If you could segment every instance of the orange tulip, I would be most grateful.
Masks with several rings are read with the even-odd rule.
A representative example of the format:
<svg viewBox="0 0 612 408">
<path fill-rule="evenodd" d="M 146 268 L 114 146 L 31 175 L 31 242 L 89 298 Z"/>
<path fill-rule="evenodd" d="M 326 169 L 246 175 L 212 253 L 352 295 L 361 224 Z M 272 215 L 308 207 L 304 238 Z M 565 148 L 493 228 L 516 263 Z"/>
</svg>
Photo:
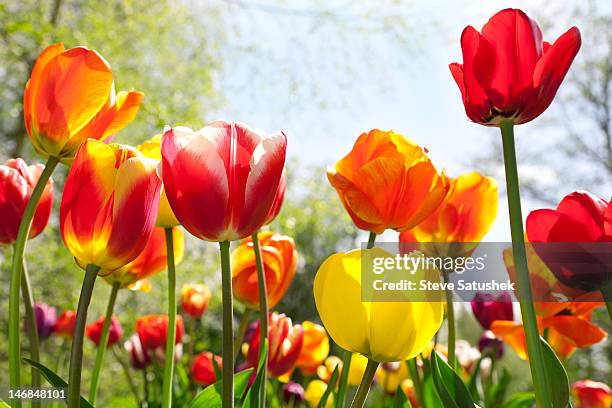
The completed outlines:
<svg viewBox="0 0 612 408">
<path fill-rule="evenodd" d="M 263 260 L 268 299 L 268 305 L 271 309 L 278 303 L 287 290 L 295 274 L 297 265 L 297 254 L 293 238 L 269 231 L 259 233 L 260 248 Z M 248 307 L 255 309 L 259 309 L 258 282 L 255 255 L 251 238 L 247 238 L 232 252 L 232 280 L 234 296 L 241 301 Z"/>
<path fill-rule="evenodd" d="M 119 282 L 121 288 L 129 287 L 134 289 L 136 283 L 141 281 L 164 270 L 167 265 L 167 258 L 165 235 L 164 228 L 159 227 L 155 227 L 145 247 L 139 255 L 133 261 L 121 268 L 114 271 L 104 278 L 110 283 Z M 184 250 L 184 234 L 180 229 L 175 227 L 172 232 L 175 258 L 175 264 L 179 264 L 182 259 Z"/>
<path fill-rule="evenodd" d="M 88 138 L 103 140 L 107 139 L 132 121 L 138 110 L 143 97 L 143 93 L 132 91 L 115 93 L 112 72 L 108 63 L 95 51 L 82 47 L 77 47 L 65 50 L 63 44 L 59 43 L 47 47 L 39 56 L 33 68 L 31 76 L 26 85 L 24 97 L 24 113 L 26 129 L 36 151 L 44 157 L 55 156 L 66 162 L 71 161 L 80 145 Z"/>
<path fill-rule="evenodd" d="M 321 326 L 310 321 L 304 321 L 302 324 L 304 335 L 303 344 L 297 361 L 296 366 L 300 368 L 304 374 L 309 375 L 316 373 L 317 369 L 328 356 L 330 351 L 329 338 L 325 329 Z"/>
<path fill-rule="evenodd" d="M 201 317 L 208 307 L 210 301 L 211 295 L 210 289 L 206 285 L 200 284 L 185 284 L 181 290 L 181 307 L 184 313 L 196 319 Z"/>
<path fill-rule="evenodd" d="M 75 326 L 76 320 L 76 311 L 72 310 L 65 310 L 59 317 L 56 322 L 54 327 L 54 331 L 56 334 L 66 338 L 72 338 Z"/>
<path fill-rule="evenodd" d="M 450 179 L 450 190 L 442 203 L 433 213 L 414 228 L 400 234 L 400 242 L 479 242 L 489 230 L 496 218 L 498 206 L 498 189 L 496 181 L 492 178 L 483 176 L 476 172 L 471 172 Z"/>
<path fill-rule="evenodd" d="M 101 268 L 101 275 L 117 269 L 133 261 L 143 250 L 153 230 L 156 212 L 160 195 L 161 181 L 157 174 L 155 161 L 144 157 L 137 150 L 127 146 L 115 144 L 108 145 L 96 140 L 90 139 L 79 149 L 66 180 L 60 211 L 60 227 L 65 245 L 82 268 L 91 263 Z"/>
<path fill-rule="evenodd" d="M 330 183 L 336 189 L 345 208 L 358 228 L 378 234 L 390 228 L 401 232 L 411 229 L 432 213 L 440 205 L 450 187 L 444 176 L 439 174 L 422 148 L 403 136 L 392 131 L 383 131 L 375 129 L 361 135 L 348 155 L 336 163 L 335 168 L 328 169 L 327 175 Z"/>
</svg>

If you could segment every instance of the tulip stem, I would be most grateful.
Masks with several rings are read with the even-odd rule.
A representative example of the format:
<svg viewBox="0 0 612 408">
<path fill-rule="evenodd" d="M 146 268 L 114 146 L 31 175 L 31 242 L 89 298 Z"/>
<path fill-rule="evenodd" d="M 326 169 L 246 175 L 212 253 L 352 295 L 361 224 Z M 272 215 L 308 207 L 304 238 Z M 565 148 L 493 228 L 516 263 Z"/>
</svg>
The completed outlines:
<svg viewBox="0 0 612 408">
<path fill-rule="evenodd" d="M 374 376 L 379 365 L 379 363 L 368 358 L 368 362 L 360 384 L 353 400 L 351 404 L 351 408 L 362 408 L 364 405 L 372 383 Z"/>
<path fill-rule="evenodd" d="M 97 275 L 100 267 L 89 263 L 86 267 L 85 275 L 80 293 L 71 349 L 68 388 L 68 408 L 80 408 L 80 392 L 84 334 L 87 321 L 87 314 L 91 299 Z"/>
<path fill-rule="evenodd" d="M 369 233 L 369 234 L 367 246 L 366 248 L 369 249 L 373 248 L 374 244 L 375 244 L 376 236 L 377 236 L 376 233 L 372 232 Z"/>
<path fill-rule="evenodd" d="M 445 291 L 446 300 L 447 306 L 447 316 L 448 338 L 448 359 L 450 367 L 454 369 L 456 368 L 456 351 L 455 349 L 456 339 L 455 318 L 453 296 L 453 292 L 446 287 Z M 445 284 L 449 282 L 449 276 L 448 272 L 444 271 L 442 272 Z"/>
<path fill-rule="evenodd" d="M 32 222 L 36 209 L 47 183 L 59 161 L 58 157 L 50 156 L 43 171 L 40 176 L 32 192 L 24 211 L 19 228 L 14 248 L 10 278 L 9 301 L 9 348 L 8 352 L 9 368 L 9 383 L 11 389 L 17 389 L 20 385 L 20 327 L 19 304 L 19 292 L 21 285 L 21 280 L 22 272 L 23 261 L 27 239 L 29 234 Z M 11 403 L 13 407 L 21 407 L 20 399 L 13 399 Z"/>
<path fill-rule="evenodd" d="M 406 362 L 409 370 L 411 380 L 412 380 L 415 392 L 416 398 L 420 406 L 424 406 L 423 399 L 423 391 L 421 379 L 418 369 L 416 357 L 414 357 Z"/>
<path fill-rule="evenodd" d="M 258 233 L 257 231 L 252 235 L 252 239 L 256 262 L 258 288 L 259 296 L 260 334 L 260 343 L 258 361 L 261 360 L 264 349 L 262 346 L 264 343 L 263 339 L 264 337 L 268 338 L 268 315 L 267 292 L 264 267 L 263 262 L 259 239 L 258 238 Z M 264 364 L 260 392 L 260 406 L 263 407 L 265 406 L 267 376 L 266 372 L 267 368 L 267 364 Z"/>
<path fill-rule="evenodd" d="M 165 228 L 165 234 L 167 258 L 168 280 L 168 323 L 166 343 L 166 347 L 162 393 L 162 408 L 170 408 L 172 404 L 172 391 L 174 360 L 174 356 L 176 333 L 176 283 L 173 236 L 173 228 Z"/>
<path fill-rule="evenodd" d="M 234 369 L 233 334 L 233 301 L 230 259 L 230 241 L 224 241 L 219 243 L 220 247 L 222 278 L 222 295 L 223 317 L 223 335 L 222 358 L 223 363 L 222 370 L 222 404 L 223 408 L 230 408 L 234 406 L 233 373 Z"/>
<path fill-rule="evenodd" d="M 602 287 L 601 291 L 603 296 L 604 302 L 606 303 L 606 307 L 611 321 L 612 321 L 612 281 L 611 281 L 606 284 L 606 285 Z"/>
<path fill-rule="evenodd" d="M 248 325 L 252 311 L 251 309 L 245 308 L 241 318 L 240 324 L 238 328 L 238 332 L 234 342 L 234 361 L 236 361 L 239 355 L 242 344 Z"/>
<path fill-rule="evenodd" d="M 111 349 L 114 356 L 117 361 L 121 366 L 131 391 L 136 401 L 138 407 L 142 405 L 139 394 L 138 389 L 133 379 L 128 365 L 121 357 L 117 352 L 116 348 L 113 346 Z"/>
<path fill-rule="evenodd" d="M 502 137 L 508 201 L 514 261 L 516 273 L 517 286 L 521 311 L 525 332 L 526 342 L 537 405 L 540 408 L 547 408 L 551 407 L 550 393 L 545 370 L 543 355 L 534 307 L 526 255 L 517 166 L 512 120 L 501 120 L 500 127 Z"/>
<path fill-rule="evenodd" d="M 29 337 L 30 347 L 30 355 L 32 360 L 35 361 L 40 362 L 39 339 L 37 321 L 34 311 L 34 302 L 25 258 L 23 259 L 21 289 L 25 308 L 26 322 L 26 329 Z M 32 367 L 32 389 L 40 388 L 41 384 L 40 371 Z M 34 399 L 32 402 L 32 408 L 40 407 L 40 401 Z"/>
<path fill-rule="evenodd" d="M 89 396 L 89 401 L 94 407 L 97 395 L 97 391 L 99 384 L 100 375 L 106 350 L 108 343 L 111 321 L 117 296 L 120 286 L 120 282 L 115 282 L 112 287 L 107 306 L 105 318 L 98 345 L 94 369 L 92 375 Z"/>
</svg>

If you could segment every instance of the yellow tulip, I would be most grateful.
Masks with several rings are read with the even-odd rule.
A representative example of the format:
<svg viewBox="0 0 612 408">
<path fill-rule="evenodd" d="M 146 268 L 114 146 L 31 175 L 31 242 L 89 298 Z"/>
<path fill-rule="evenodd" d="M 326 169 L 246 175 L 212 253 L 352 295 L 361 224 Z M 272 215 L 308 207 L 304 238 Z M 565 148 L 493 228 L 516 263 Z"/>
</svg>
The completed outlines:
<svg viewBox="0 0 612 408">
<path fill-rule="evenodd" d="M 310 408 L 318 407 L 320 401 L 328 386 L 324 381 L 320 380 L 312 380 L 306 388 L 305 392 L 304 397 Z M 326 408 L 330 408 L 333 404 L 333 394 L 330 393 L 325 406 Z"/>
<path fill-rule="evenodd" d="M 362 302 L 361 269 L 362 257 L 391 257 L 389 253 L 379 248 L 368 250 L 355 250 L 345 253 L 337 253 L 326 259 L 317 272 L 314 283 L 314 294 L 316 306 L 324 326 L 333 340 L 341 347 L 352 352 L 360 353 L 375 361 L 382 362 L 390 362 L 407 360 L 419 354 L 428 344 L 440 327 L 443 319 L 443 303 L 438 301 L 372 302 Z"/>
<path fill-rule="evenodd" d="M 354 353 L 352 356 L 351 362 L 348 374 L 348 384 L 354 386 L 358 386 L 360 383 L 365 371 L 368 361 L 366 357 L 360 354 Z"/>
</svg>

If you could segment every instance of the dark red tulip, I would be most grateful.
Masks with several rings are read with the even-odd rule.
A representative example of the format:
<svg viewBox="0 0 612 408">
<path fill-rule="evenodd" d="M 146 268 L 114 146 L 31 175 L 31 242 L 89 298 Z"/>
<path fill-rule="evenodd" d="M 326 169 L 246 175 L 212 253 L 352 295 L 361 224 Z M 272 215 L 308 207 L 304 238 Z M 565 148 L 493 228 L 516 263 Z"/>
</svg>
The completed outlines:
<svg viewBox="0 0 612 408">
<path fill-rule="evenodd" d="M 466 113 L 470 120 L 483 125 L 497 126 L 501 120 L 510 119 L 516 124 L 529 122 L 544 112 L 551 103 L 581 45 L 581 37 L 578 29 L 573 27 L 563 34 L 552 44 L 542 40 L 542 34 L 538 24 L 519 9 L 505 9 L 492 16 L 479 33 L 473 26 L 467 26 L 461 36 L 461 44 L 463 55 L 463 64 L 455 63 L 450 64 L 450 70 L 461 92 Z"/>
<path fill-rule="evenodd" d="M 496 320 L 513 320 L 513 308 L 511 298 L 509 294 L 504 292 L 497 296 L 487 293 L 477 293 L 471 302 L 472 311 L 474 315 L 484 329 L 489 330 L 492 322 Z"/>
<path fill-rule="evenodd" d="M 136 369 L 143 369 L 147 367 L 151 362 L 151 358 L 146 350 L 142 345 L 139 336 L 135 333 L 129 340 L 125 342 L 124 346 L 126 350 L 130 353 L 131 361 L 131 365 Z"/>
<path fill-rule="evenodd" d="M 502 358 L 504 351 L 504 342 L 498 339 L 492 331 L 486 329 L 481 336 L 478 342 L 478 347 L 479 351 L 483 354 L 489 353 L 491 355 L 495 354 L 497 359 Z"/>
<path fill-rule="evenodd" d="M 527 235 L 538 255 L 559 281 L 569 287 L 589 291 L 599 290 L 612 279 L 612 204 L 587 192 L 578 192 L 569 193 L 555 209 L 543 209 L 532 211 L 527 218 L 526 223 Z"/>
<path fill-rule="evenodd" d="M 86 326 L 86 334 L 89 339 L 97 346 L 99 346 L 100 340 L 105 319 L 105 317 L 103 316 L 95 322 L 91 324 Z M 115 316 L 112 316 L 109 331 L 107 346 L 108 347 L 112 346 L 118 343 L 121 338 L 123 334 L 122 328 L 118 320 Z"/>
</svg>

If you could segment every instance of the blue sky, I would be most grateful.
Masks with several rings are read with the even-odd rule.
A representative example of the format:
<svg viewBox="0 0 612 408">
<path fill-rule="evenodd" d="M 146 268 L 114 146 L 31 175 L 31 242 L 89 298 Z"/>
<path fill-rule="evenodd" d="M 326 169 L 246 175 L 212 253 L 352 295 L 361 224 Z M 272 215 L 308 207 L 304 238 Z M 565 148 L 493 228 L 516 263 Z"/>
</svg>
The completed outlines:
<svg viewBox="0 0 612 408">
<path fill-rule="evenodd" d="M 497 11 L 507 7 L 520 7 L 532 16 L 542 13 L 544 1 L 443 1 L 406 3 L 390 1 L 381 3 L 335 1 L 329 2 L 245 0 L 239 3 L 226 2 L 227 45 L 222 50 L 224 69 L 218 81 L 227 101 L 222 108 L 209 114 L 210 118 L 233 118 L 269 131 L 283 128 L 289 134 L 289 160 L 297 160 L 304 165 L 332 164 L 348 152 L 359 134 L 372 128 L 393 129 L 427 147 L 435 163 L 450 175 L 474 170 L 473 160 L 482 154 L 499 135 L 496 129 L 483 127 L 469 122 L 465 115 L 458 90 L 448 70 L 448 63 L 462 60 L 459 39 L 464 26 L 471 24 L 478 29 Z M 505 196 L 501 196 L 498 220 L 486 239 L 492 241 L 510 241 Z M 527 123 L 516 130 L 517 137 L 528 137 L 535 127 Z M 561 32 L 555 29 L 544 31 L 544 39 L 554 40 Z M 537 204 L 525 201 L 523 211 L 525 215 Z"/>
</svg>

